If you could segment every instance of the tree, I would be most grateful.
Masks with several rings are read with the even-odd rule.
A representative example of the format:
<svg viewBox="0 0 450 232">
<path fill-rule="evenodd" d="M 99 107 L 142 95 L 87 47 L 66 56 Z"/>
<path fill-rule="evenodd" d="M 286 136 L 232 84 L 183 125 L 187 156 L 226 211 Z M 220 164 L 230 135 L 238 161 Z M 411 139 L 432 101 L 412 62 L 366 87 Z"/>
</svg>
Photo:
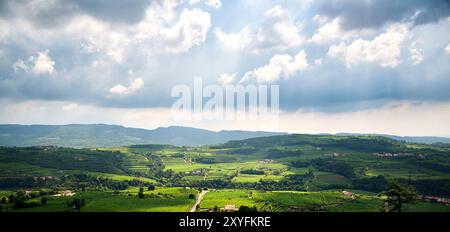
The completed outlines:
<svg viewBox="0 0 450 232">
<path fill-rule="evenodd" d="M 140 199 L 144 198 L 145 194 L 144 196 L 144 188 L 142 187 L 141 186 L 137 195 L 139 199 Z"/>
<path fill-rule="evenodd" d="M 193 194 L 189 194 L 189 199 L 195 199 L 195 195 Z"/>
<path fill-rule="evenodd" d="M 2 197 L 2 198 L 0 202 L 1 203 L 3 204 L 7 203 L 7 198 L 6 197 Z"/>
<path fill-rule="evenodd" d="M 219 212 L 219 209 L 217 205 L 215 205 L 213 209 L 213 212 Z"/>
<path fill-rule="evenodd" d="M 149 185 L 147 189 L 149 191 L 155 190 L 155 186 L 153 185 Z"/>
<path fill-rule="evenodd" d="M 238 211 L 241 212 L 257 212 L 257 210 L 256 206 L 250 207 L 242 205 L 242 206 L 239 207 Z"/>
<path fill-rule="evenodd" d="M 83 198 L 75 198 L 75 199 L 68 201 L 67 207 L 72 207 L 72 208 L 78 211 L 80 211 L 80 209 L 86 205 L 86 200 Z"/>
<path fill-rule="evenodd" d="M 386 192 L 387 197 L 388 197 L 387 201 L 389 205 L 393 205 L 391 212 L 401 212 L 402 206 L 405 203 L 415 203 L 418 201 L 419 197 L 418 193 L 411 186 L 407 186 L 401 185 L 396 182 L 391 182 L 388 187 L 388 189 Z"/>
<path fill-rule="evenodd" d="M 48 200 L 46 197 L 42 197 L 41 199 L 41 203 L 42 205 L 46 205 L 46 204 Z"/>
<path fill-rule="evenodd" d="M 26 205 L 24 200 L 22 199 L 18 199 L 14 201 L 14 206 L 12 207 L 17 208 L 24 208 Z"/>
<path fill-rule="evenodd" d="M 8 196 L 8 201 L 9 203 L 13 203 L 15 200 L 15 196 L 12 194 Z"/>
</svg>

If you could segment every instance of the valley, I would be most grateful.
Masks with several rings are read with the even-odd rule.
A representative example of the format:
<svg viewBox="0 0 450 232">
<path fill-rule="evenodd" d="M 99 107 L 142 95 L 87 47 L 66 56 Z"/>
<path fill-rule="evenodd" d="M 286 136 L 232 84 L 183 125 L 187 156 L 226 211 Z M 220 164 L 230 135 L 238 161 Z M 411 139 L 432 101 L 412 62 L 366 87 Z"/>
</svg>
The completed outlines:
<svg viewBox="0 0 450 232">
<path fill-rule="evenodd" d="M 0 147 L 0 204 L 2 211 L 41 211 L 121 212 L 254 211 L 277 212 L 320 211 L 335 212 L 381 212 L 385 210 L 384 203 L 387 199 L 386 192 L 391 182 L 412 187 L 421 197 L 415 203 L 405 203 L 402 211 L 429 212 L 450 211 L 450 205 L 446 202 L 450 196 L 450 147 L 446 144 L 428 144 L 410 143 L 379 136 L 359 136 L 310 135 L 292 134 L 234 140 L 220 144 L 199 146 L 149 145 L 136 145 L 112 147 L 80 148 L 68 148 L 53 146 L 15 147 Z M 73 195 L 65 195 L 63 191 L 71 191 Z M 202 199 L 195 204 L 200 192 Z"/>
</svg>

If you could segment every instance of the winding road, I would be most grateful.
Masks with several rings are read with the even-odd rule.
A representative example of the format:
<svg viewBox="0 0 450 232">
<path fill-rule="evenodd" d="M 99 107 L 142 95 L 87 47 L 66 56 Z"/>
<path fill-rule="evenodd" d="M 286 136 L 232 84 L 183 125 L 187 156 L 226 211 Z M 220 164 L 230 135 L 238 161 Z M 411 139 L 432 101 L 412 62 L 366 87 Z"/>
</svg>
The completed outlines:
<svg viewBox="0 0 450 232">
<path fill-rule="evenodd" d="M 208 191 L 209 190 L 202 190 L 198 195 L 196 201 L 192 207 L 190 208 L 188 212 L 195 212 L 197 207 L 200 203 L 202 200 L 204 196 Z"/>
</svg>

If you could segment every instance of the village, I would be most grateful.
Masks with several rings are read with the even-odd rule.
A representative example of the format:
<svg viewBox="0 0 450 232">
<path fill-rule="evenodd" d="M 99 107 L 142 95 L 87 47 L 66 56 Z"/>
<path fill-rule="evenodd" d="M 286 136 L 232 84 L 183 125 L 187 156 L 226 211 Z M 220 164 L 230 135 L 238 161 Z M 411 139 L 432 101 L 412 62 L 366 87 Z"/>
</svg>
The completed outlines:
<svg viewBox="0 0 450 232">
<path fill-rule="evenodd" d="M 423 159 L 427 157 L 423 154 L 405 153 L 406 152 L 397 153 L 381 152 L 379 153 L 373 153 L 374 156 L 381 157 L 415 157 Z"/>
</svg>

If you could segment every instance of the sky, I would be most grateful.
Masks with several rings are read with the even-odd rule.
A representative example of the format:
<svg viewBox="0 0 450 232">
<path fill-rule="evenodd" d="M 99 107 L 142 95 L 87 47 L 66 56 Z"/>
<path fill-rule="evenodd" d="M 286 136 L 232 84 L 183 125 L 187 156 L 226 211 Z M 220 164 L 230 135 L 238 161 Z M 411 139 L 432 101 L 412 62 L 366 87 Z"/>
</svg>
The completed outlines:
<svg viewBox="0 0 450 232">
<path fill-rule="evenodd" d="M 17 1 L 1 0 L 0 8 L 0 123 L 39 124 L 102 123 L 153 129 L 160 126 L 180 125 L 216 130 L 227 129 L 284 131 L 294 133 L 334 133 L 343 132 L 412 135 L 450 136 L 450 0 L 339 0 L 306 0 L 302 1 L 236 0 L 138 0 L 134 1 L 116 0 L 25 0 Z M 171 95 L 171 89 L 176 85 L 182 84 L 191 86 L 194 78 L 202 77 L 203 84 L 238 84 L 279 85 L 280 111 L 278 123 L 272 124 L 256 120 L 194 120 L 176 121 L 171 116 L 171 107 L 175 100 Z"/>
</svg>

